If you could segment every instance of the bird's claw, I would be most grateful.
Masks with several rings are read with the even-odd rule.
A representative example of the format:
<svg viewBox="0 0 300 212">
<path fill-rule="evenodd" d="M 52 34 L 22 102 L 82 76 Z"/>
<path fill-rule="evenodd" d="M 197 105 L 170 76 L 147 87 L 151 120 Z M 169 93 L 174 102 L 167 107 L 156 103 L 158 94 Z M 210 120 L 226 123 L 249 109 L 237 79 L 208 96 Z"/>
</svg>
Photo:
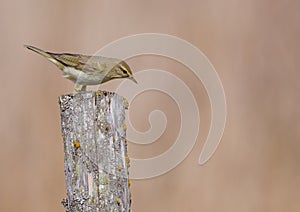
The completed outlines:
<svg viewBox="0 0 300 212">
<path fill-rule="evenodd" d="M 74 88 L 75 92 L 81 92 L 86 91 L 87 86 L 86 85 L 82 85 L 82 86 L 78 84 L 75 84 Z"/>
</svg>

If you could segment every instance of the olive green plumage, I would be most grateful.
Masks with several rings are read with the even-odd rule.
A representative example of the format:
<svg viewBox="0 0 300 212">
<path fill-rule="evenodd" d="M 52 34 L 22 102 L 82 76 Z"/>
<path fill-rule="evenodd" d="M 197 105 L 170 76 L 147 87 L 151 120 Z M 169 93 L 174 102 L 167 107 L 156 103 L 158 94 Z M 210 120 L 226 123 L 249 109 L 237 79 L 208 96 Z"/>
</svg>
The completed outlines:
<svg viewBox="0 0 300 212">
<path fill-rule="evenodd" d="M 122 78 L 127 78 L 137 83 L 137 82 L 133 77 L 132 72 L 130 68 L 126 62 L 115 58 L 110 58 L 99 56 L 90 56 L 78 54 L 62 53 L 62 54 L 47 52 L 38 48 L 31 46 L 25 45 L 25 47 L 43 56 L 47 59 L 53 63 L 62 71 L 63 77 L 72 81 L 75 83 L 75 91 L 85 90 L 87 85 L 97 85 L 109 81 L 113 79 Z"/>
</svg>

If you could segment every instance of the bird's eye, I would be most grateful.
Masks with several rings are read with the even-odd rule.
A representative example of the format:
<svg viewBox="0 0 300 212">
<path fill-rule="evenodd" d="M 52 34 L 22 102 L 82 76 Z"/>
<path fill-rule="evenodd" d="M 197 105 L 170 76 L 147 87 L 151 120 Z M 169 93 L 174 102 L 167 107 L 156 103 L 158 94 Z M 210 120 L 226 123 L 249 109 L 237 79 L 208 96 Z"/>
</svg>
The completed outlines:
<svg viewBox="0 0 300 212">
<path fill-rule="evenodd" d="M 123 74 L 127 74 L 127 71 L 126 70 L 122 70 Z"/>
</svg>

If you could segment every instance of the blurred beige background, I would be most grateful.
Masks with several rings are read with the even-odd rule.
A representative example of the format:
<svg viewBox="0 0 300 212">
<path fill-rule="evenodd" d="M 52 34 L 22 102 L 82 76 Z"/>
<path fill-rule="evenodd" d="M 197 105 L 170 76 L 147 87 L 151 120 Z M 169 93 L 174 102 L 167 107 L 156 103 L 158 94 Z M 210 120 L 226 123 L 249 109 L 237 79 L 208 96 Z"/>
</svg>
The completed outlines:
<svg viewBox="0 0 300 212">
<path fill-rule="evenodd" d="M 202 167 L 197 164 L 198 158 L 209 129 L 210 113 L 209 101 L 204 88 L 187 69 L 181 69 L 178 64 L 159 58 L 135 58 L 129 62 L 135 72 L 148 68 L 162 68 L 169 70 L 183 79 L 192 90 L 197 99 L 201 114 L 201 125 L 197 143 L 189 156 L 177 167 L 165 175 L 153 179 L 132 181 L 132 208 L 134 212 L 175 212 L 184 211 L 233 212 L 300 211 L 300 142 L 300 114 L 299 110 L 300 98 L 299 72 L 300 64 L 300 24 L 299 1 L 247 0 L 175 1 L 176 0 L 158 1 L 65 0 L 32 0 L 16 1 L 2 0 L 0 9 L 1 43 L 1 71 L 0 84 L 1 88 L 0 157 L 0 211 L 65 211 L 59 201 L 66 196 L 63 163 L 63 148 L 60 130 L 60 120 L 57 97 L 62 94 L 72 92 L 73 87 L 72 83 L 64 80 L 56 67 L 41 57 L 23 48 L 23 44 L 30 44 L 53 52 L 74 52 L 92 54 L 106 44 L 119 38 L 137 33 L 150 32 L 166 33 L 180 37 L 190 42 L 203 51 L 215 67 L 223 83 L 227 99 L 228 115 L 226 128 L 220 145 L 212 159 Z M 165 111 L 169 121 L 167 130 L 159 140 L 152 145 L 140 146 L 131 144 L 128 149 L 132 157 L 143 158 L 157 155 L 167 150 L 172 144 L 180 125 L 178 121 L 178 108 L 172 99 L 160 93 L 154 92 L 146 92 L 134 101 L 131 107 L 131 115 L 137 129 L 148 130 L 148 114 L 154 109 L 160 109 Z M 119 81 L 106 84 L 103 89 L 112 89 Z"/>
</svg>

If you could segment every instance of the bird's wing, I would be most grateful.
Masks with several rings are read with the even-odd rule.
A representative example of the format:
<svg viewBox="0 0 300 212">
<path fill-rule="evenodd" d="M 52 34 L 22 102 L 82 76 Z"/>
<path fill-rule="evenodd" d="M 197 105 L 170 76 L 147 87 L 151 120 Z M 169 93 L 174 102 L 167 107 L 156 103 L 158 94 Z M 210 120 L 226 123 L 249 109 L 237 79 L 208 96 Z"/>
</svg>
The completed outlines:
<svg viewBox="0 0 300 212">
<path fill-rule="evenodd" d="M 75 55 L 66 53 L 64 54 L 52 54 L 52 58 L 53 57 L 60 62 L 66 66 L 71 67 L 73 67 L 79 70 L 83 70 L 85 66 L 91 57 L 92 56 L 80 55 Z"/>
<path fill-rule="evenodd" d="M 113 68 L 120 60 L 113 58 L 108 58 L 100 56 L 77 55 L 66 53 L 62 54 L 52 54 L 53 57 L 60 62 L 66 66 L 73 67 L 79 70 L 81 70 L 87 74 L 95 74 L 95 72 L 107 72 Z"/>
</svg>

